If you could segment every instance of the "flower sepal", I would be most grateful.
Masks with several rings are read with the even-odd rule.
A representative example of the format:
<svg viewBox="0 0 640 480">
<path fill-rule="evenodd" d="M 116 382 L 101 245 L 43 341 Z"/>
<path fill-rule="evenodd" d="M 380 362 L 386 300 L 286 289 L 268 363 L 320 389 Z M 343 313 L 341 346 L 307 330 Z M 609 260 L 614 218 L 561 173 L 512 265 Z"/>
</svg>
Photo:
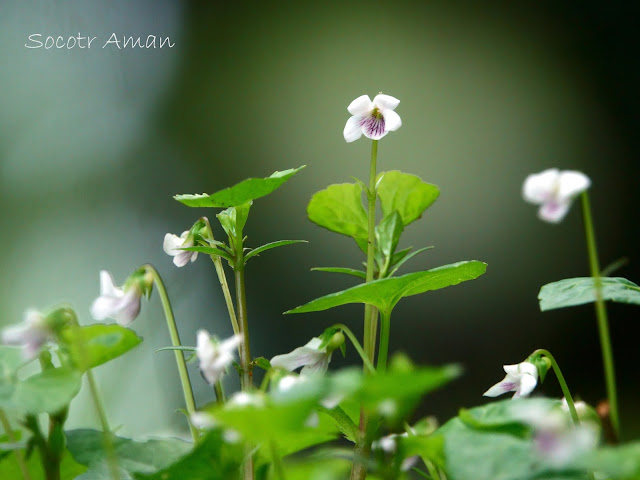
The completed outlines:
<svg viewBox="0 0 640 480">
<path fill-rule="evenodd" d="M 550 360 L 544 355 L 540 353 L 534 353 L 528 357 L 525 361 L 532 364 L 536 367 L 540 381 L 540 383 L 543 383 L 546 377 L 547 372 L 548 372 L 552 365 Z"/>
</svg>

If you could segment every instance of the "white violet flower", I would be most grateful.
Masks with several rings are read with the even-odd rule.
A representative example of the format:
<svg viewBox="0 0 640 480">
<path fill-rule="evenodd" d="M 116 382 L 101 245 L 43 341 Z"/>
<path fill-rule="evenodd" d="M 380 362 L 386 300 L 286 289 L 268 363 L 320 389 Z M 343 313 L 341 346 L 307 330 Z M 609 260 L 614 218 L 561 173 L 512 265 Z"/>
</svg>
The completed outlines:
<svg viewBox="0 0 640 480">
<path fill-rule="evenodd" d="M 328 352 L 328 344 L 324 348 L 320 348 L 323 342 L 320 338 L 314 337 L 306 345 L 297 348 L 290 353 L 276 356 L 272 358 L 270 362 L 272 366 L 282 368 L 291 372 L 299 367 L 303 367 L 300 373 L 302 375 L 308 375 L 318 373 L 322 374 L 326 372 L 333 352 Z"/>
<path fill-rule="evenodd" d="M 527 396 L 533 391 L 537 384 L 538 376 L 538 371 L 535 365 L 529 362 L 524 362 L 514 365 L 504 365 L 503 368 L 506 373 L 505 378 L 500 382 L 494 385 L 483 394 L 484 396 L 495 397 L 511 391 L 515 392 L 512 398 L 517 398 L 523 396 Z"/>
<path fill-rule="evenodd" d="M 131 282 L 127 287 L 120 287 L 116 286 L 112 277 L 108 271 L 102 270 L 100 273 L 100 295 L 93 303 L 90 309 L 92 317 L 97 320 L 103 320 L 107 318 L 114 318 L 120 325 L 127 326 L 133 322 L 140 312 L 142 291 L 136 282 Z"/>
<path fill-rule="evenodd" d="M 190 235 L 190 231 L 184 231 L 179 238 L 176 234 L 167 233 L 164 238 L 163 247 L 164 251 L 169 255 L 174 257 L 173 262 L 177 267 L 182 267 L 188 264 L 189 261 L 194 262 L 197 258 L 199 252 L 196 252 L 181 250 L 181 248 L 192 247 L 194 246 L 194 236 Z"/>
<path fill-rule="evenodd" d="M 529 175 L 524 183 L 522 192 L 525 201 L 534 204 L 541 205 L 538 211 L 538 217 L 546 222 L 558 223 L 565 217 L 575 197 L 590 187 L 590 179 L 582 173 L 577 171 L 562 171 L 552 168 L 537 174 Z"/>
<path fill-rule="evenodd" d="M 221 378 L 227 367 L 233 362 L 233 353 L 241 341 L 242 337 L 238 335 L 233 336 L 226 340 L 220 343 L 215 342 L 207 331 L 203 330 L 199 330 L 197 334 L 197 340 L 196 355 L 199 361 L 200 368 L 206 380 L 211 384 L 215 383 Z"/>
<path fill-rule="evenodd" d="M 10 345 L 17 345 L 22 347 L 23 357 L 27 360 L 31 360 L 37 356 L 45 343 L 53 337 L 53 333 L 50 328 L 45 318 L 41 313 L 34 309 L 30 309 L 25 312 L 23 323 L 6 327 L 2 331 L 2 343 Z"/>
<path fill-rule="evenodd" d="M 351 102 L 347 109 L 352 116 L 348 119 L 343 132 L 345 140 L 350 143 L 360 138 L 364 134 L 367 138 L 378 140 L 385 136 L 388 132 L 397 130 L 401 127 L 402 123 L 400 116 L 394 111 L 400 102 L 399 100 L 391 96 L 382 94 L 378 94 L 372 101 L 368 95 L 362 95 Z"/>
</svg>

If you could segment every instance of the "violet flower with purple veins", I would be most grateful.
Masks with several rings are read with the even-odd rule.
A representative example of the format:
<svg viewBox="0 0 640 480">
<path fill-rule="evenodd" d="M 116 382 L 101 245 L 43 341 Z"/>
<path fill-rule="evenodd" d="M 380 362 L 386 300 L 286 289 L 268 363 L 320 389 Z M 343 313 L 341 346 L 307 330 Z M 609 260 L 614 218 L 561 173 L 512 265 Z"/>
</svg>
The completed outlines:
<svg viewBox="0 0 640 480">
<path fill-rule="evenodd" d="M 360 138 L 364 134 L 367 138 L 378 140 L 385 136 L 388 132 L 397 130 L 401 127 L 402 123 L 399 115 L 394 111 L 400 102 L 399 100 L 391 96 L 382 94 L 378 94 L 372 102 L 368 95 L 363 95 L 353 100 L 348 107 L 348 111 L 352 116 L 346 123 L 343 134 L 346 141 L 350 143 Z"/>
</svg>

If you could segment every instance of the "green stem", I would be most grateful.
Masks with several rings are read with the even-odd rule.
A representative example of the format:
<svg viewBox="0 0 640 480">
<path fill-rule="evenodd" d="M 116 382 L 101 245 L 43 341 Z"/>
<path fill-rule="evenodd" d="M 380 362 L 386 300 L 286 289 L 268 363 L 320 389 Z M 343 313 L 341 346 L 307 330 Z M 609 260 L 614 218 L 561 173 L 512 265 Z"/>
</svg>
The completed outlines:
<svg viewBox="0 0 640 480">
<path fill-rule="evenodd" d="M 219 405 L 223 405 L 225 402 L 224 394 L 221 382 L 219 379 L 218 381 L 214 383 L 214 389 L 216 396 L 216 403 Z"/>
<path fill-rule="evenodd" d="M 377 368 L 377 372 L 384 373 L 386 370 L 388 353 L 390 330 L 390 313 L 381 313 L 381 327 L 379 343 L 379 348 Z"/>
<path fill-rule="evenodd" d="M 214 264 L 219 281 L 222 290 L 232 327 L 235 335 L 240 334 L 240 329 L 238 323 L 232 298 L 225 273 L 220 256 L 216 255 L 209 255 Z M 206 234 L 210 240 L 214 240 L 213 233 L 209 221 L 204 217 L 203 217 L 206 227 Z"/>
<path fill-rule="evenodd" d="M 270 447 L 273 464 L 278 478 L 281 480 L 286 480 L 286 478 L 281 458 L 280 457 L 275 443 L 276 442 L 272 441 L 268 443 L 270 443 Z"/>
<path fill-rule="evenodd" d="M 378 141 L 373 139 L 372 143 L 369 182 L 369 187 L 367 192 L 368 208 L 368 226 L 367 257 L 366 284 L 374 280 L 375 229 L 376 221 L 375 211 L 376 209 L 376 199 L 377 153 Z M 368 355 L 372 363 L 375 358 L 375 342 L 377 331 L 377 318 L 374 318 L 373 310 L 376 308 L 371 305 L 365 304 L 364 329 L 364 348 Z"/>
<path fill-rule="evenodd" d="M 0 408 L 0 422 L 2 425 L 5 432 L 11 443 L 16 444 L 17 440 L 14 434 L 8 419 L 4 410 Z M 24 480 L 31 480 L 30 474 L 29 474 L 27 466 L 24 459 L 23 452 L 17 449 L 13 451 Z"/>
<path fill-rule="evenodd" d="M 376 199 L 377 155 L 378 141 L 373 139 L 372 143 L 369 182 L 367 193 L 368 207 L 368 219 L 367 262 L 366 277 L 366 284 L 374 280 L 374 269 L 376 210 Z M 360 437 L 356 443 L 354 450 L 354 460 L 350 476 L 350 480 L 365 480 L 367 473 L 366 461 L 369 457 L 371 449 L 371 439 L 368 434 L 369 426 L 369 417 L 361 407 L 360 416 Z M 374 306 L 365 303 L 364 316 L 364 352 L 372 364 L 375 359 L 375 342 L 377 334 L 377 322 L 378 312 Z M 367 368 L 363 365 L 365 372 Z"/>
<path fill-rule="evenodd" d="M 594 280 L 594 287 L 596 296 L 595 309 L 598 323 L 601 346 L 605 375 L 608 400 L 610 408 L 610 417 L 616 436 L 620 439 L 620 430 L 614 363 L 606 309 L 602 294 L 602 283 L 594 229 L 589 199 L 586 191 L 581 194 L 585 232 L 591 275 Z"/>
<path fill-rule="evenodd" d="M 92 399 L 102 427 L 104 447 L 107 455 L 110 473 L 113 480 L 120 480 L 120 475 L 111 430 L 107 418 L 105 410 L 100 397 L 92 370 L 87 370 L 86 374 Z"/>
<path fill-rule="evenodd" d="M 157 270 L 151 264 L 147 264 L 142 267 L 152 275 L 160 297 L 167 323 L 167 325 L 173 346 L 178 348 L 182 346 L 169 297 L 163 281 Z M 184 395 L 187 412 L 191 415 L 196 412 L 196 407 L 192 388 L 184 355 L 181 350 L 175 350 L 174 353 Z M 199 437 L 197 429 L 189 421 L 189 426 L 194 444 L 197 443 Z"/>
<path fill-rule="evenodd" d="M 574 401 L 564 377 L 557 362 L 553 356 L 548 350 L 542 349 L 538 349 L 532 353 L 535 355 L 542 355 L 548 358 L 550 362 L 565 398 L 573 421 L 576 426 L 580 424 L 580 422 L 575 405 Z"/>
<path fill-rule="evenodd" d="M 340 329 L 351 341 L 354 347 L 360 356 L 362 360 L 364 365 L 368 368 L 369 372 L 375 374 L 376 370 L 371 361 L 363 349 L 356 337 L 350 329 L 346 325 L 338 323 L 331 326 L 334 328 Z"/>
</svg>

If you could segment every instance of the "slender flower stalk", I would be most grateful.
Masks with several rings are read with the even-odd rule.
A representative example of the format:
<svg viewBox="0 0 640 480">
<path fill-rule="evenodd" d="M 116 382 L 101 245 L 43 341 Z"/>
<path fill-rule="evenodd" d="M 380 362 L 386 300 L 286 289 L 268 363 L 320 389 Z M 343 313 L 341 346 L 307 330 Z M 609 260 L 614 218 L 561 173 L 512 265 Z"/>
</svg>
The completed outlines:
<svg viewBox="0 0 640 480">
<path fill-rule="evenodd" d="M 151 264 L 146 264 L 143 268 L 152 275 L 160 297 L 167 322 L 167 324 L 173 347 L 180 347 L 182 346 L 177 328 L 170 301 L 164 284 L 161 277 L 156 269 Z M 183 353 L 181 350 L 174 350 L 175 357 L 178 369 L 182 387 L 187 411 L 190 417 L 196 412 L 196 407 L 192 388 Z M 190 430 L 194 443 L 197 443 L 199 436 L 196 428 L 190 424 Z"/>
<path fill-rule="evenodd" d="M 376 370 L 371 361 L 358 340 L 351 330 L 347 326 L 343 324 L 335 324 L 331 327 L 339 329 L 351 340 L 352 344 L 362 359 L 363 363 L 370 373 L 375 374 Z"/>
<path fill-rule="evenodd" d="M 542 349 L 538 349 L 531 355 L 544 355 L 550 362 L 565 398 L 573 421 L 576 426 L 580 424 L 580 422 L 573 398 L 569 390 L 568 386 L 556 360 L 548 350 Z"/>
<path fill-rule="evenodd" d="M 381 327 L 379 344 L 379 348 L 377 368 L 377 372 L 383 373 L 386 371 L 388 352 L 390 332 L 390 314 L 381 314 Z"/>
<path fill-rule="evenodd" d="M 369 186 L 367 193 L 368 205 L 368 230 L 367 253 L 366 283 L 372 282 L 374 277 L 375 229 L 376 220 L 375 216 L 376 200 L 377 153 L 378 140 L 373 139 L 372 144 L 370 167 Z M 367 434 L 369 423 L 368 416 L 361 407 L 360 420 L 360 437 L 355 446 L 353 466 L 351 472 L 351 480 L 365 480 L 367 469 L 364 461 L 369 458 L 371 447 L 371 440 Z M 375 359 L 375 342 L 377 334 L 377 324 L 378 312 L 374 306 L 365 303 L 364 320 L 364 350 L 369 359 L 373 363 Z"/>
<path fill-rule="evenodd" d="M 22 475 L 23 480 L 32 480 L 28 470 L 22 451 L 18 449 L 14 450 L 14 454 Z M 15 444 L 17 441 L 7 417 L 3 409 L 0 408 L 0 421 L 10 442 Z"/>
<path fill-rule="evenodd" d="M 581 195 L 585 232 L 591 275 L 594 280 L 595 298 L 595 310 L 598 323 L 602 354 L 604 367 L 608 400 L 610 408 L 610 414 L 612 425 L 617 436 L 620 437 L 620 428 L 616 387 L 615 380 L 615 370 L 606 309 L 603 298 L 602 291 L 602 283 L 594 229 L 589 198 L 587 192 L 583 191 Z"/>
</svg>

